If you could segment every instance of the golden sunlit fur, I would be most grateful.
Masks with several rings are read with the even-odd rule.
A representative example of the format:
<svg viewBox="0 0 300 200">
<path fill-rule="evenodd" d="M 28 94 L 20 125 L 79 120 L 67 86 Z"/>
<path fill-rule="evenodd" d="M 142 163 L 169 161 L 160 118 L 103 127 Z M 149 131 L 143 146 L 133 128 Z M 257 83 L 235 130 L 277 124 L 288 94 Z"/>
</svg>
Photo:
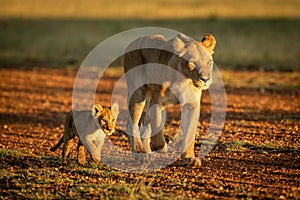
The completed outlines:
<svg viewBox="0 0 300 200">
<path fill-rule="evenodd" d="M 65 130 L 64 129 L 64 134 L 56 145 L 49 150 L 54 151 L 63 143 L 63 147 L 62 152 L 63 163 L 66 164 L 69 156 L 70 151 L 73 145 L 73 140 L 78 134 L 76 126 L 75 127 L 74 112 L 76 116 L 82 119 L 88 119 L 79 122 L 87 123 L 83 125 L 86 126 L 87 133 L 81 133 L 84 134 L 89 134 L 89 130 L 98 129 L 97 125 L 96 120 L 98 121 L 102 131 L 106 135 L 110 135 L 115 132 L 116 120 L 118 113 L 118 105 L 114 104 L 111 109 L 106 107 L 102 107 L 99 103 L 92 106 L 92 110 L 75 111 L 71 111 L 67 114 L 64 126 Z M 82 165 L 86 163 L 86 158 L 85 149 L 81 140 L 79 138 L 77 149 L 77 157 L 78 163 Z"/>
<path fill-rule="evenodd" d="M 181 102 L 183 111 L 181 111 L 186 113 L 190 120 L 182 121 L 182 129 L 186 132 L 184 141 L 182 161 L 184 165 L 200 165 L 200 161 L 195 159 L 194 150 L 194 144 L 195 140 L 193 131 L 198 121 L 200 109 L 200 105 L 201 91 L 207 89 L 212 82 L 213 50 L 216 44 L 215 38 L 210 34 L 206 34 L 200 42 L 193 40 L 182 34 L 178 34 L 175 38 L 168 40 L 163 35 L 152 35 L 139 38 L 131 43 L 127 48 L 124 60 L 124 69 L 125 73 L 139 66 L 146 66 L 140 73 L 136 73 L 133 77 L 128 76 L 126 80 L 129 93 L 133 92 L 129 102 L 129 112 L 132 122 L 127 123 L 127 132 L 132 133 L 129 139 L 131 144 L 133 155 L 138 159 L 144 159 L 139 157 L 140 153 L 147 153 L 159 150 L 162 152 L 167 152 L 167 145 L 165 141 L 161 127 L 162 121 L 162 114 L 164 110 L 164 106 L 171 103 L 179 103 L 177 97 L 164 85 L 174 85 L 181 93 L 187 102 Z M 151 115 L 151 124 L 149 123 L 150 119 L 146 121 L 144 130 L 140 130 L 138 125 L 143 111 L 146 104 L 152 105 L 157 105 Z M 168 66 L 181 74 L 185 77 L 184 81 L 177 79 L 176 73 L 172 74 L 166 74 L 156 68 L 150 63 L 156 63 L 161 64 L 161 67 Z M 150 76 L 166 78 L 166 82 L 162 85 L 154 84 L 148 84 L 138 87 L 139 80 L 151 80 Z M 140 135 L 146 135 L 142 140 Z M 159 130 L 154 132 L 157 134 L 151 134 L 154 130 Z M 155 72 L 150 71 L 155 68 Z M 150 116 L 149 112 L 146 116 Z M 137 90 L 131 91 L 137 88 Z"/>
</svg>

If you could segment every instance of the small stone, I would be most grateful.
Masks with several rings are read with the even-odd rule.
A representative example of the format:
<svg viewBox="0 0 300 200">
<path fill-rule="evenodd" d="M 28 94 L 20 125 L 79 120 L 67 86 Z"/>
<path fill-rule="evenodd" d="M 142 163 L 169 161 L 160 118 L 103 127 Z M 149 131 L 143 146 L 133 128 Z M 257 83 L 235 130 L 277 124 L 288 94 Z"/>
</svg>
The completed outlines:
<svg viewBox="0 0 300 200">
<path fill-rule="evenodd" d="M 285 196 L 281 195 L 280 194 L 279 199 L 286 199 Z"/>
</svg>

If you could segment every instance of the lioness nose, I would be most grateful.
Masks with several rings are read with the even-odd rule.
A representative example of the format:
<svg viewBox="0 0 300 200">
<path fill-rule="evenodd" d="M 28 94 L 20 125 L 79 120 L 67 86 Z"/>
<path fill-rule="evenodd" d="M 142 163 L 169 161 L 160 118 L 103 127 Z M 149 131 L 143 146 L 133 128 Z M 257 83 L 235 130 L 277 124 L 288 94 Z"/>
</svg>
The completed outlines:
<svg viewBox="0 0 300 200">
<path fill-rule="evenodd" d="M 210 78 L 210 76 L 201 76 L 200 79 L 206 83 Z"/>
</svg>

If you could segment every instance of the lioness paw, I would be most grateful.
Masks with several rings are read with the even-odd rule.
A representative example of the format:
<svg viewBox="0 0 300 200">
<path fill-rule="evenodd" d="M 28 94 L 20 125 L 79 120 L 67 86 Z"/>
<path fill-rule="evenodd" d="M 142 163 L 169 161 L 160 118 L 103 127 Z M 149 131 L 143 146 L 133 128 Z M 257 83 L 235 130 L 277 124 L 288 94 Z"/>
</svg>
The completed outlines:
<svg viewBox="0 0 300 200">
<path fill-rule="evenodd" d="M 151 162 L 149 161 L 153 160 L 153 153 L 133 153 L 133 157 L 134 157 L 136 161 L 141 162 Z"/>
<path fill-rule="evenodd" d="M 201 162 L 199 158 L 184 158 L 181 160 L 181 164 L 182 166 L 195 167 L 199 167 L 201 166 Z"/>
</svg>

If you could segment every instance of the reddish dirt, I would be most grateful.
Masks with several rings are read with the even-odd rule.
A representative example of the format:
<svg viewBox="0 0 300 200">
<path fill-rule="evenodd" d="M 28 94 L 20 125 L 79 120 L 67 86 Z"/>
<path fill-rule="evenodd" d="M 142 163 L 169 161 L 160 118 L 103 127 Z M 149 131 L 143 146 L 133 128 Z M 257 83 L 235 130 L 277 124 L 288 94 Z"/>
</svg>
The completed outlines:
<svg viewBox="0 0 300 200">
<path fill-rule="evenodd" d="M 203 197 L 208 198 L 245 198 L 249 197 L 256 198 L 300 198 L 300 96 L 299 83 L 297 87 L 267 88 L 263 89 L 252 87 L 240 87 L 230 86 L 226 87 L 227 95 L 227 110 L 225 126 L 222 134 L 217 144 L 211 153 L 202 160 L 202 166 L 198 168 L 188 168 L 172 165 L 154 172 L 142 174 L 145 185 L 151 185 L 150 191 L 159 194 L 162 190 L 166 194 L 187 198 Z M 0 131 L 1 135 L 0 148 L 28 152 L 32 157 L 36 155 L 51 158 L 60 156 L 60 151 L 50 152 L 49 149 L 56 143 L 63 133 L 63 126 L 65 115 L 71 108 L 72 102 L 72 89 L 76 74 L 75 69 L 25 68 L 5 68 L 0 70 Z M 202 99 L 201 118 L 199 125 L 199 133 L 197 138 L 196 151 L 201 145 L 201 140 L 208 128 L 210 117 L 210 106 L 209 94 L 205 92 Z M 104 79 L 99 87 L 96 98 L 99 103 L 109 105 L 110 95 L 115 83 L 118 79 L 109 77 Z M 132 184 L 142 175 L 119 172 L 109 178 L 117 181 L 126 176 L 125 181 Z M 6 157 L 0 157 L 1 163 L 1 169 L 10 169 L 20 165 L 18 160 L 8 161 Z M 172 138 L 172 131 L 178 123 L 178 118 L 174 117 L 172 122 L 168 121 L 169 127 L 167 131 Z M 123 146 L 128 147 L 128 142 L 122 137 L 119 142 Z M 17 189 L 11 188 L 2 189 L 2 195 Z M 118 142 L 119 137 L 115 135 L 111 137 L 114 141 Z M 178 112 L 178 107 L 170 108 L 170 111 Z M 293 81 L 286 77 L 286 83 Z M 236 78 L 244 79 L 237 73 Z M 59 166 L 58 161 L 53 167 Z M 256 72 L 248 73 L 253 76 Z M 270 72 L 267 76 L 273 76 Z M 45 166 L 47 161 L 43 160 Z M 232 72 L 232 76 L 236 75 Z"/>
</svg>

